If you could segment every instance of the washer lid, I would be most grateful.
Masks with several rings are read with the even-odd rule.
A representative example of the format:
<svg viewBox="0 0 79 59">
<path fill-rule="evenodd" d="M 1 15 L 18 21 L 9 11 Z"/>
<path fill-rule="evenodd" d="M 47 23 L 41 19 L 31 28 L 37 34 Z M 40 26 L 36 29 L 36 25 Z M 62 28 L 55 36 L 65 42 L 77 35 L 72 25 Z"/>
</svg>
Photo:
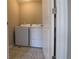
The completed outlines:
<svg viewBox="0 0 79 59">
<path fill-rule="evenodd" d="M 22 24 L 19 26 L 24 27 L 30 27 L 32 25 L 28 24 Z"/>
<path fill-rule="evenodd" d="M 32 24 L 32 27 L 41 27 L 41 24 Z"/>
</svg>

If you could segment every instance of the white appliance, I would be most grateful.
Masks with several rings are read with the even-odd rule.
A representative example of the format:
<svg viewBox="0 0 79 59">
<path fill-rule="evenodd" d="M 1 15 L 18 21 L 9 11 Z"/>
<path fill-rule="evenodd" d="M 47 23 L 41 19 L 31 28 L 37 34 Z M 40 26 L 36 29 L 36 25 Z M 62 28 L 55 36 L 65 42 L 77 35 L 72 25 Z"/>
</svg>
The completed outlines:
<svg viewBox="0 0 79 59">
<path fill-rule="evenodd" d="M 35 47 L 43 48 L 42 47 L 42 29 L 41 25 L 37 24 L 32 24 L 31 28 L 30 29 L 30 46 Z"/>
<path fill-rule="evenodd" d="M 29 43 L 28 36 L 28 26 L 16 26 L 15 29 L 15 45 L 22 46 L 28 46 L 29 45 L 28 41 Z"/>
<path fill-rule="evenodd" d="M 42 28 L 40 24 L 32 24 L 32 26 L 29 25 L 31 24 L 23 24 L 20 26 L 16 26 L 15 29 L 15 45 L 22 46 L 26 46 L 37 47 L 42 48 Z"/>
</svg>

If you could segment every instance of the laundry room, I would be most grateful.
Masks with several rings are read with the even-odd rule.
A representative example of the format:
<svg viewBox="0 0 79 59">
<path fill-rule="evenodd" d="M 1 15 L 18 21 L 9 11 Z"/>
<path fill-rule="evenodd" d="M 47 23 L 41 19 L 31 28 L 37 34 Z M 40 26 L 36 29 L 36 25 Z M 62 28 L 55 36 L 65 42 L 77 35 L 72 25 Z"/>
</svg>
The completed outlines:
<svg viewBox="0 0 79 59">
<path fill-rule="evenodd" d="M 25 50 L 27 55 L 28 53 L 27 54 L 28 49 L 30 54 L 31 53 L 31 54 L 35 52 L 32 51 L 39 51 L 37 52 L 40 56 L 40 59 L 44 58 L 43 57 L 42 52 L 41 54 L 42 50 L 42 45 L 43 47 L 42 42 L 43 44 L 42 39 L 43 41 L 42 37 L 43 39 L 42 34 L 43 34 L 42 31 L 42 0 L 8 0 L 8 26 L 9 38 L 8 43 L 9 41 L 9 57 L 10 59 L 14 58 L 12 59 L 23 58 L 21 57 L 17 57 L 20 56 L 22 56 L 22 54 Z M 25 57 L 24 55 L 24 58 L 30 59 L 31 57 L 32 56 Z M 37 56 L 39 55 L 37 55 L 36 58 L 38 58 Z M 35 58 L 34 55 L 33 58 Z M 30 52 L 31 50 L 32 52 Z M 18 54 L 18 56 L 16 55 Z M 19 53 L 20 52 L 22 53 Z"/>
<path fill-rule="evenodd" d="M 8 28 L 8 39 L 9 55 L 9 59 L 45 59 L 43 58 L 48 59 L 50 59 L 52 57 L 54 49 L 54 45 L 53 42 L 54 42 L 54 38 L 53 40 L 50 39 L 55 37 L 54 36 L 53 34 L 51 36 L 51 33 L 55 33 L 54 32 L 54 25 L 51 24 L 54 24 L 54 14 L 52 14 L 52 7 L 55 7 L 53 6 L 49 6 L 53 4 L 52 3 L 51 0 L 50 1 L 48 0 L 8 0 L 8 22 L 7 20 Z M 51 25 L 52 27 L 52 32 L 51 31 Z M 52 46 L 51 44 L 52 44 L 53 44 Z"/>
<path fill-rule="evenodd" d="M 70 0 L 1 0 L 0 3 L 1 4 L 0 7 L 0 38 L 1 42 L 0 40 L 0 50 L 1 56 L 0 54 L 0 59 L 71 59 L 71 17 L 70 13 L 71 8 L 70 3 L 71 5 Z"/>
</svg>

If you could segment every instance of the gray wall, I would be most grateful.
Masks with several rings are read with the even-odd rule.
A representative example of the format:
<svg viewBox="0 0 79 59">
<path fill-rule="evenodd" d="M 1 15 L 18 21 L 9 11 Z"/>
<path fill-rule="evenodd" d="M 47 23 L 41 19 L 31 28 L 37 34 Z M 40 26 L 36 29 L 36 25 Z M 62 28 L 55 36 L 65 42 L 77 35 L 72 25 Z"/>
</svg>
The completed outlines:
<svg viewBox="0 0 79 59">
<path fill-rule="evenodd" d="M 68 57 L 67 59 L 71 59 L 71 0 L 68 0 L 68 55 L 67 53 Z"/>
</svg>

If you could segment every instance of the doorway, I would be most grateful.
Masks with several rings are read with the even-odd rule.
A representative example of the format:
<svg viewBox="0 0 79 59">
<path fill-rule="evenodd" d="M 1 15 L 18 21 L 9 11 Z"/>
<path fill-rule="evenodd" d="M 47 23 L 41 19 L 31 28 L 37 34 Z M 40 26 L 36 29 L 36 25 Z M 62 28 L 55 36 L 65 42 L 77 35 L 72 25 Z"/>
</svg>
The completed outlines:
<svg viewBox="0 0 79 59">
<path fill-rule="evenodd" d="M 42 36 L 42 0 L 8 0 L 8 21 L 9 37 L 9 41 L 8 39 L 9 43 L 9 59 L 44 59 L 43 50 L 42 39 L 43 41 Z"/>
<path fill-rule="evenodd" d="M 54 26 L 55 28 L 54 17 L 56 15 L 52 14 L 52 8 L 54 8 L 54 2 L 55 4 L 54 0 L 49 0 L 51 1 L 47 0 L 8 0 L 8 20 L 9 36 L 9 59 L 13 59 L 11 58 L 16 59 L 51 59 L 52 57 L 52 56 L 56 55 L 54 51 L 56 49 L 54 49 L 56 45 L 54 47 L 54 42 L 57 42 L 55 41 L 54 40 Z M 40 42 L 37 42 L 38 39 L 41 40 L 41 45 Z M 39 33 L 38 30 L 38 29 L 41 29 Z M 36 34 L 36 30 L 37 28 L 37 32 Z M 37 37 L 41 37 L 40 39 Z M 29 40 L 24 39 L 26 38 Z M 40 47 L 37 47 L 38 45 Z M 34 47 L 35 45 L 36 47 Z M 35 27 L 32 27 L 33 26 Z M 35 40 L 32 40 L 33 39 Z"/>
</svg>

